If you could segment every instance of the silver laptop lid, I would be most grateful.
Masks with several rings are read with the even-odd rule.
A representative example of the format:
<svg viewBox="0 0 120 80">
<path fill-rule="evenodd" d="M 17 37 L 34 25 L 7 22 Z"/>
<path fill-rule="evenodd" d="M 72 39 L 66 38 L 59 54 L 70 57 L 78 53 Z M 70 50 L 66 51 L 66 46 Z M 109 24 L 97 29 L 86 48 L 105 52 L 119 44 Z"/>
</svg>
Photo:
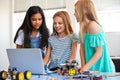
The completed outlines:
<svg viewBox="0 0 120 80">
<path fill-rule="evenodd" d="M 16 67 L 19 72 L 23 72 L 27 70 L 29 70 L 33 73 L 31 74 L 45 74 L 44 64 L 43 63 L 42 54 L 40 49 L 35 49 L 29 48 L 31 49 L 26 48 L 28 49 L 24 48 L 25 49 L 21 48 L 23 49 L 7 49 L 7 53 L 9 62 L 10 63 L 10 67 Z"/>
</svg>

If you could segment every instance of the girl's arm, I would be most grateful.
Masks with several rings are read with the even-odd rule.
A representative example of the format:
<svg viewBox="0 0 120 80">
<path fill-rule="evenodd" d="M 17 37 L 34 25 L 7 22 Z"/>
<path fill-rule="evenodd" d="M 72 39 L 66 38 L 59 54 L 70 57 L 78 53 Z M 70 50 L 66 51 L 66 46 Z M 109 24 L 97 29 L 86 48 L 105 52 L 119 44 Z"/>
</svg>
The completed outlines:
<svg viewBox="0 0 120 80">
<path fill-rule="evenodd" d="M 46 53 L 44 59 L 43 58 L 44 65 L 47 65 L 48 61 L 49 62 L 51 54 L 51 47 L 50 46 L 46 49 Z"/>
<path fill-rule="evenodd" d="M 88 70 L 91 66 L 97 62 L 102 55 L 102 46 L 98 47 L 95 48 L 95 53 L 91 59 L 90 59 L 88 63 L 83 66 L 80 71 L 81 72 Z"/>
<path fill-rule="evenodd" d="M 84 50 L 84 46 L 81 40 L 80 43 L 80 54 L 81 62 L 81 66 L 82 68 L 85 64 L 85 55 Z"/>
<path fill-rule="evenodd" d="M 22 48 L 22 45 L 18 45 L 17 43 L 16 48 Z"/>
<path fill-rule="evenodd" d="M 68 61 L 71 62 L 75 59 L 76 55 L 77 46 L 77 42 L 73 42 L 72 45 L 72 49 L 71 47 L 72 51 L 71 49 L 71 55 Z"/>
</svg>

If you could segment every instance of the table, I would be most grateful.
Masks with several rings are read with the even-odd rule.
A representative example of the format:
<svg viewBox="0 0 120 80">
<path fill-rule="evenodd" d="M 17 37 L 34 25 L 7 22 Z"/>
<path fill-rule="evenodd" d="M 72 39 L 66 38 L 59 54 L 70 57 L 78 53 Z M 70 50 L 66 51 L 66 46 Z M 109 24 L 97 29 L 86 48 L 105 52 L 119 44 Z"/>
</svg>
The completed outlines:
<svg viewBox="0 0 120 80">
<path fill-rule="evenodd" d="M 31 79 L 29 80 L 50 80 L 51 78 L 55 78 L 55 80 L 92 80 L 94 79 L 85 78 L 73 79 L 72 77 L 68 76 L 62 76 L 57 73 L 51 73 L 53 74 L 41 75 L 33 75 Z M 93 75 L 99 75 L 97 74 L 102 75 L 103 76 L 103 80 L 120 80 L 120 73 L 111 73 L 113 74 L 107 73 L 100 73 L 96 74 Z"/>
</svg>

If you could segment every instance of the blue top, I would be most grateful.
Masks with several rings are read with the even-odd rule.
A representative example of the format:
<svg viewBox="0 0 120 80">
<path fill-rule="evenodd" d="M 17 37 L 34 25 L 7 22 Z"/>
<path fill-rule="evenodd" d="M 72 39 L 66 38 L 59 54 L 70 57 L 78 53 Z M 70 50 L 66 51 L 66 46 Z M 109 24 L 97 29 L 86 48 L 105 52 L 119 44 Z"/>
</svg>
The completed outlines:
<svg viewBox="0 0 120 80">
<path fill-rule="evenodd" d="M 87 64 L 88 62 L 93 56 L 95 52 L 95 47 L 103 46 L 102 47 L 102 56 L 100 58 L 89 70 L 96 70 L 102 72 L 115 72 L 115 67 L 111 59 L 107 49 L 106 42 L 105 38 L 106 38 L 105 34 L 102 28 L 100 31 L 101 32 L 99 32 L 95 34 L 91 34 L 89 33 L 85 34 L 83 41 L 84 45 L 85 55 L 85 60 Z"/>
<path fill-rule="evenodd" d="M 73 42 L 79 41 L 77 35 L 76 34 L 72 34 L 71 36 L 68 35 L 63 38 L 59 38 L 56 36 L 50 36 L 49 39 L 49 45 L 52 49 L 51 54 L 51 59 L 50 63 L 48 67 L 49 67 L 49 69 L 57 67 L 62 63 L 66 63 L 66 62 L 69 58 L 71 54 L 71 47 Z"/>
<path fill-rule="evenodd" d="M 30 42 L 31 48 L 39 48 L 40 44 L 41 36 L 37 36 L 39 37 L 30 37 Z M 45 51 L 41 49 L 42 53 L 43 58 L 45 53 L 46 52 L 43 52 Z"/>
<path fill-rule="evenodd" d="M 30 37 L 30 42 L 31 48 L 39 48 L 40 44 L 41 36 L 37 36 L 39 37 Z"/>
</svg>

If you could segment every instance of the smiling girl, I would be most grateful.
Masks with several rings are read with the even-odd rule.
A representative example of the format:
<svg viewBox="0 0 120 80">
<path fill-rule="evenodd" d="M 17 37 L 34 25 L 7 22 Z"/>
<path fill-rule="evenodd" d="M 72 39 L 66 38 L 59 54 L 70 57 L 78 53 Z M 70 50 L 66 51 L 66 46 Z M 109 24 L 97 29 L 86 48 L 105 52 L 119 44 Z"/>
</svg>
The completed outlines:
<svg viewBox="0 0 120 80">
<path fill-rule="evenodd" d="M 48 39 L 49 43 L 46 53 L 44 60 L 45 66 L 49 61 L 50 60 L 49 66 L 48 66 L 50 70 L 55 71 L 53 70 L 57 70 L 60 64 L 68 62 L 72 62 L 75 58 L 76 54 L 77 43 L 78 39 L 74 32 L 73 31 L 69 15 L 68 14 L 66 11 L 60 11 L 56 13 L 55 13 L 53 17 L 53 33 L 51 37 L 50 35 L 49 41 Z"/>
</svg>

